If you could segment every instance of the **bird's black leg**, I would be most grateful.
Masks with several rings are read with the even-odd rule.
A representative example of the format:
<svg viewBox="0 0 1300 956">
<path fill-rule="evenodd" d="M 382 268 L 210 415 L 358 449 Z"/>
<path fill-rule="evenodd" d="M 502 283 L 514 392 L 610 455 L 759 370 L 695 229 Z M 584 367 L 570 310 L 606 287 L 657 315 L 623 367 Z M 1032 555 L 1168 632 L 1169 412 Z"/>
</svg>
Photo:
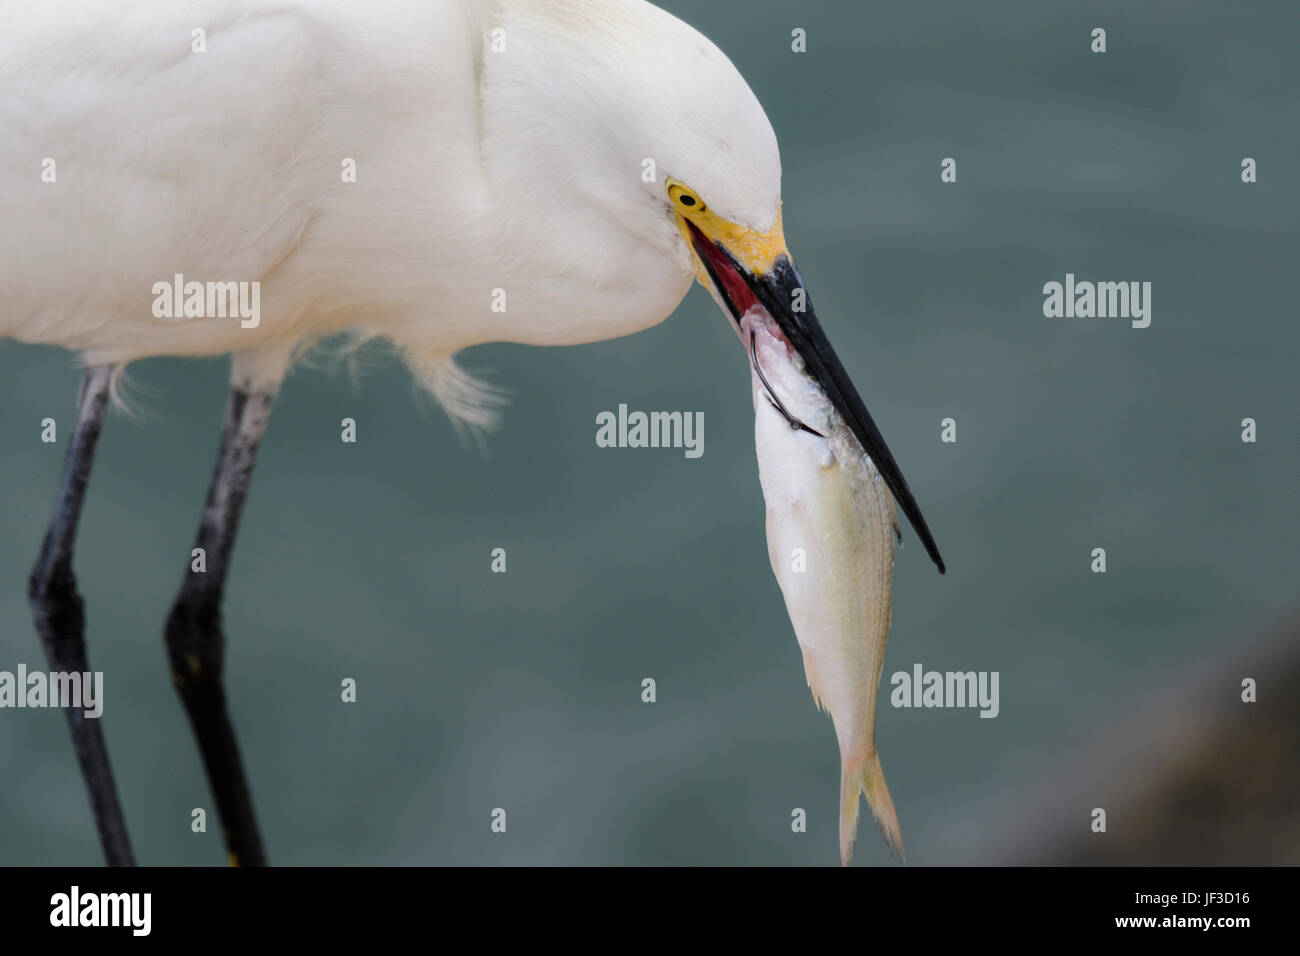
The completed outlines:
<svg viewBox="0 0 1300 956">
<path fill-rule="evenodd" d="M 231 865 L 265 865 L 266 861 L 223 689 L 224 636 L 221 621 L 221 602 L 234 539 L 259 445 L 266 429 L 275 396 L 274 390 L 237 387 L 232 387 L 227 406 L 219 454 L 195 546 L 203 552 L 201 557 L 194 555 L 166 624 L 165 639 L 173 678 L 196 735 L 219 813 Z"/>
<path fill-rule="evenodd" d="M 109 395 L 112 373 L 111 365 L 87 368 L 79 389 L 76 424 L 62 474 L 53 515 L 39 557 L 31 573 L 28 588 L 29 603 L 51 672 L 89 674 L 84 637 L 84 608 L 71 566 L 76 530 Z M 134 860 L 110 765 L 99 718 L 87 718 L 82 707 L 69 707 L 65 709 L 80 767 L 88 789 L 95 820 L 108 865 L 133 866 Z"/>
</svg>

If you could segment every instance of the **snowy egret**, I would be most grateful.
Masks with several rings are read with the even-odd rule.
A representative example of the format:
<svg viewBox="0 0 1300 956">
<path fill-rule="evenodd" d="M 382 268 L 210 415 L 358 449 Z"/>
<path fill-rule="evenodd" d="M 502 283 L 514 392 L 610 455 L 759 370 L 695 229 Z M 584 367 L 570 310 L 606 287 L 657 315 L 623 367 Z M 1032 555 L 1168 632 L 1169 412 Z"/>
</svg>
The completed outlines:
<svg viewBox="0 0 1300 956">
<path fill-rule="evenodd" d="M 494 416 L 492 392 L 456 367 L 455 352 L 478 343 L 576 344 L 630 334 L 666 319 L 698 278 L 735 324 L 754 306 L 766 310 L 876 466 L 941 571 L 938 550 L 894 459 L 821 329 L 783 236 L 777 139 L 760 104 L 726 55 L 693 28 L 643 0 L 394 0 L 378 5 L 329 0 L 201 0 L 186 4 L 0 1 L 0 123 L 6 142 L 0 157 L 0 337 L 75 349 L 87 366 L 55 513 L 29 584 L 30 605 L 52 670 L 87 670 L 82 613 L 71 566 L 79 510 L 116 370 L 145 356 L 232 355 L 232 382 L 217 462 L 195 544 L 206 553 L 206 572 L 186 574 L 164 630 L 172 674 L 200 746 L 232 863 L 261 864 L 265 859 L 222 687 L 221 601 L 234 538 L 256 456 L 282 376 L 303 347 L 342 331 L 391 341 L 455 421 L 482 427 Z M 100 728 L 68 713 L 107 859 L 118 865 L 133 859 Z"/>
</svg>

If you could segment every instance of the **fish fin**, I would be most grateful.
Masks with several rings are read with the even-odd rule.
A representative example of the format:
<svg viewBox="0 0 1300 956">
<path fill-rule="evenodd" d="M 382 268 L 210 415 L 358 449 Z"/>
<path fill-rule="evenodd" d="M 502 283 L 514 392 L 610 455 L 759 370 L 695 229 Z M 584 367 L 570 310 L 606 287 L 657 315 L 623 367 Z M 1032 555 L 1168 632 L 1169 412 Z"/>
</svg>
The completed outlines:
<svg viewBox="0 0 1300 956">
<path fill-rule="evenodd" d="M 811 656 L 808 650 L 801 645 L 801 649 L 807 682 L 813 696 L 815 704 L 819 710 L 824 711 L 828 710 L 822 702 L 822 694 L 820 682 Z"/>
<path fill-rule="evenodd" d="M 905 858 L 900 830 L 895 809 L 886 783 L 880 759 L 873 746 L 855 751 L 842 757 L 842 770 L 839 833 L 842 865 L 847 866 L 851 863 L 858 825 L 860 792 L 865 794 L 873 816 L 891 850 L 905 863 Z"/>
</svg>

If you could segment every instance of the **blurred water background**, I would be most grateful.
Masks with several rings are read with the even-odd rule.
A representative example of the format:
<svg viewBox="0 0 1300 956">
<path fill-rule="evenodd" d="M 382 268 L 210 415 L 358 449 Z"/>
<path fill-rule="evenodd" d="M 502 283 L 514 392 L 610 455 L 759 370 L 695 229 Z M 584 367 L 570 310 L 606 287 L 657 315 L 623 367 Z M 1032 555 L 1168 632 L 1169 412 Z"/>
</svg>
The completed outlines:
<svg viewBox="0 0 1300 956">
<path fill-rule="evenodd" d="M 1180 816 L 1111 812 L 1106 847 L 1124 860 L 1209 862 L 1298 862 L 1297 829 L 1273 831 L 1280 784 L 1252 776 L 1251 763 L 1296 769 L 1296 750 L 1263 744 L 1283 728 L 1278 682 L 1297 645 L 1289 617 L 1300 581 L 1295 288 L 1300 20 L 1293 3 L 776 2 L 665 3 L 718 42 L 752 83 L 782 140 L 786 231 L 825 326 L 899 460 L 949 563 L 940 578 L 905 525 L 885 672 L 926 669 L 1000 671 L 1000 714 L 880 707 L 877 738 L 912 864 L 1087 859 L 1088 817 L 1119 773 L 1136 792 L 1159 787 L 1160 761 L 1121 754 L 1200 713 L 1240 722 L 1227 795 Z M 483 455 L 463 442 L 390 356 L 367 354 L 356 389 L 345 370 L 301 368 L 286 382 L 252 486 L 226 600 L 228 692 L 270 858 L 281 864 L 835 864 L 839 767 L 831 722 L 815 709 L 766 553 L 745 356 L 713 303 L 697 288 L 667 323 L 630 339 L 562 350 L 495 345 L 470 350 L 464 362 L 512 391 L 514 404 Z M 226 389 L 227 362 L 154 360 L 130 370 L 146 420 L 110 417 L 92 478 L 77 553 L 93 667 L 108 674 L 104 726 L 138 857 L 148 864 L 220 864 L 219 826 L 191 834 L 190 809 L 213 806 L 191 733 L 168 677 L 160 630 L 186 562 L 213 460 Z M 23 593 L 66 448 L 78 372 L 65 352 L 7 344 L 0 356 L 0 669 L 43 665 Z M 63 717 L 57 711 L 0 711 L 0 864 L 80 864 L 102 859 Z M 1044 318 L 1041 286 L 1070 272 L 1082 279 L 1151 281 L 1152 324 Z M 618 408 L 704 412 L 705 454 L 595 447 L 595 415 Z M 885 846 L 864 820 L 858 862 L 887 863 Z M 1207 767 L 1222 748 L 1200 733 L 1179 753 Z M 1238 703 L 1244 676 L 1259 680 L 1259 704 Z M 38 441 L 45 416 L 59 419 L 60 443 Z M 942 158 L 958 159 L 958 183 L 939 183 Z M 358 444 L 339 442 L 341 418 L 357 419 Z M 1091 54 L 1089 32 L 1106 27 L 1109 52 Z M 357 678 L 358 703 L 339 702 L 342 678 Z M 507 549 L 508 573 L 489 573 L 494 547 Z M 1107 549 L 1107 574 L 1089 573 L 1094 547 Z M 790 52 L 792 28 L 806 28 L 808 53 Z M 1155 825 L 1175 826 L 1172 842 L 1144 841 Z M 1245 156 L 1258 160 L 1259 182 L 1240 182 Z M 808 810 L 808 833 L 790 832 L 794 807 Z M 1244 417 L 1258 420 L 1258 443 L 1239 440 Z M 508 811 L 506 835 L 488 829 L 495 807 Z M 957 443 L 939 442 L 944 417 L 957 420 Z M 642 678 L 657 681 L 657 703 L 640 701 Z M 1083 759 L 1092 770 L 1055 787 Z"/>
</svg>

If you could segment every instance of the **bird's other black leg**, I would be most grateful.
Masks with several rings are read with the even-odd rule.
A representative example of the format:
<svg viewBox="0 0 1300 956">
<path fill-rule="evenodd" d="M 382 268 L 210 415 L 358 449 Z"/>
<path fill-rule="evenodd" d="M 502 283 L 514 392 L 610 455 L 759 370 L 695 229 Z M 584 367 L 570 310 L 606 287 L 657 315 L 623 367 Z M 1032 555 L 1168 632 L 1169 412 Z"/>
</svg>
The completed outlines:
<svg viewBox="0 0 1300 956">
<path fill-rule="evenodd" d="M 55 508 L 39 557 L 31 573 L 28 586 L 29 603 L 51 672 L 89 674 L 84 636 L 84 608 L 71 567 L 76 530 L 110 391 L 113 367 L 104 365 L 86 369 L 78 394 L 76 423 L 59 485 Z M 65 707 L 80 767 L 88 789 L 99 837 L 109 866 L 131 866 L 135 863 L 109 760 L 99 718 L 87 718 L 82 707 Z"/>
<path fill-rule="evenodd" d="M 221 620 L 221 604 L 233 543 L 260 442 L 265 432 L 275 397 L 275 388 L 235 384 L 231 390 L 225 416 L 219 454 L 194 548 L 203 550 L 201 558 L 192 553 L 190 565 L 168 619 L 164 633 L 172 676 L 197 738 L 220 818 L 231 865 L 266 865 L 266 861 L 224 693 L 223 684 L 224 637 Z"/>
</svg>

